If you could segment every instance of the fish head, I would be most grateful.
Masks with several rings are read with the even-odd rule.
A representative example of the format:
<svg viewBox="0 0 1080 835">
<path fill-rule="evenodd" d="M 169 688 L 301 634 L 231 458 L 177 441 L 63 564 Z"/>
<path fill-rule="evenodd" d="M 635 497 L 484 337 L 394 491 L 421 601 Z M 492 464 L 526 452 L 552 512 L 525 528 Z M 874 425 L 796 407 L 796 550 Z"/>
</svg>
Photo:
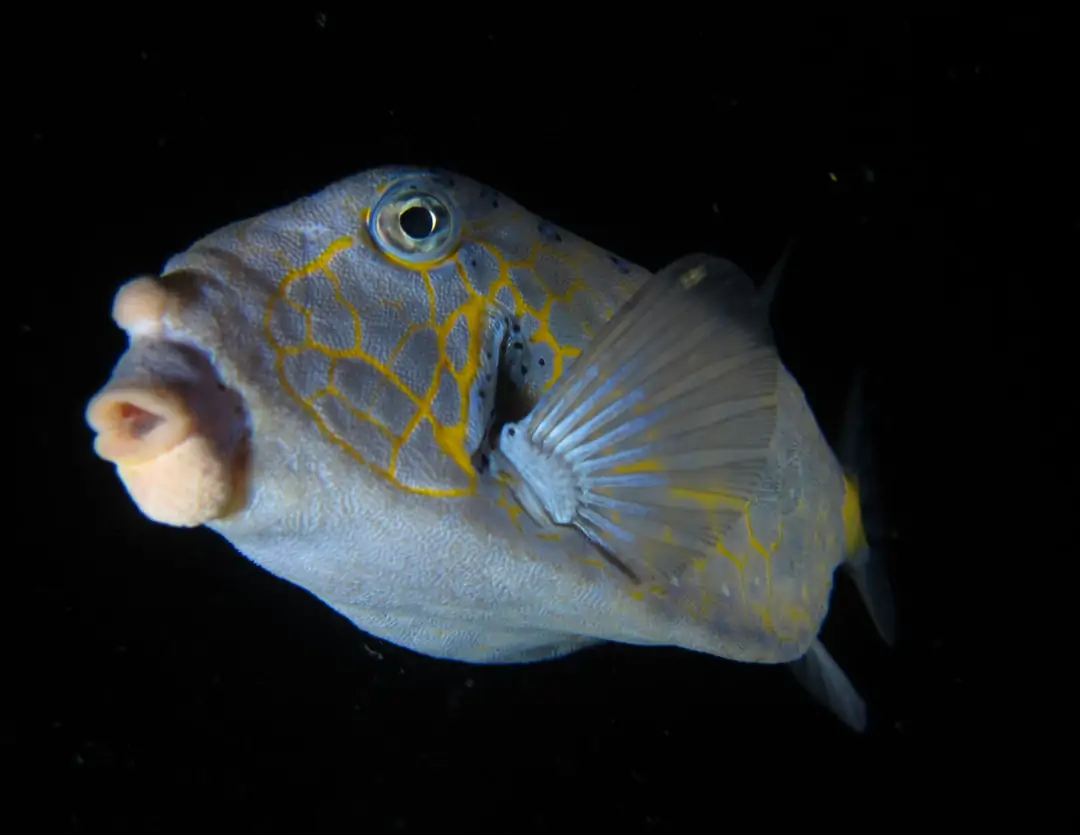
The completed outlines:
<svg viewBox="0 0 1080 835">
<path fill-rule="evenodd" d="M 508 198 L 466 177 L 441 171 L 397 165 L 364 172 L 283 207 L 213 232 L 167 262 L 161 275 L 138 277 L 119 288 L 112 317 L 129 335 L 129 347 L 86 409 L 98 455 L 112 463 L 139 509 L 154 521 L 181 526 L 205 525 L 253 537 L 287 529 L 290 537 L 315 528 L 329 515 L 380 522 L 388 531 L 415 507 L 473 497 L 482 474 L 483 447 L 509 391 L 527 409 L 563 372 L 598 329 L 645 279 L 648 273 L 535 216 Z"/>
</svg>

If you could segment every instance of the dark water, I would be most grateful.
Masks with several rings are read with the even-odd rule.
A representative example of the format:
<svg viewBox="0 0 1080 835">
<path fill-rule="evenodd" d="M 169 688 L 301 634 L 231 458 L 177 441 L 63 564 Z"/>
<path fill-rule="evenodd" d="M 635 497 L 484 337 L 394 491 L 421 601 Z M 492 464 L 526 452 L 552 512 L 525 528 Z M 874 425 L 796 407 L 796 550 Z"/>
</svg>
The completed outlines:
<svg viewBox="0 0 1080 835">
<path fill-rule="evenodd" d="M 1056 121 L 1068 106 L 1062 25 L 1025 19 L 731 20 L 574 22 L 539 9 L 442 27 L 414 10 L 376 21 L 359 8 L 349 13 L 288 11 L 235 19 L 189 12 L 78 20 L 46 11 L 9 24 L 17 70 L 10 78 L 9 249 L 18 253 L 6 331 L 16 341 L 14 550 L 7 553 L 5 693 L 16 701 L 3 720 L 13 768 L 40 796 L 28 831 L 121 832 L 200 831 L 228 823 L 235 832 L 565 830 L 592 816 L 613 832 L 709 832 L 751 816 L 764 827 L 787 809 L 812 821 L 888 797 L 867 822 L 918 806 L 925 797 L 972 822 L 992 813 L 990 798 L 960 803 L 961 786 L 985 788 L 1020 763 L 1036 788 L 1001 794 L 1042 814 L 1035 762 L 1004 753 L 1034 735 L 1031 712 L 1010 694 L 1040 639 L 1006 651 L 1019 619 L 1026 637 L 1046 626 L 1009 608 L 1028 583 L 1054 584 L 1010 542 L 1035 488 L 1005 474 L 1056 427 L 1035 417 L 1047 367 L 1065 340 L 1038 301 L 1075 278 L 1075 163 Z M 846 582 L 841 582 L 824 637 L 871 705 L 873 730 L 858 738 L 814 705 L 782 670 L 739 666 L 680 651 L 612 646 L 546 665 L 496 669 L 432 661 L 363 635 L 301 591 L 258 571 L 212 534 L 159 528 L 140 517 L 110 467 L 94 458 L 81 412 L 125 345 L 108 316 L 114 288 L 221 225 L 280 205 L 361 168 L 392 162 L 437 163 L 492 185 L 541 215 L 651 269 L 693 250 L 723 254 L 760 277 L 793 235 L 799 242 L 775 310 L 780 349 L 831 436 L 837 430 L 846 388 L 857 365 L 868 366 L 901 637 L 896 651 L 884 650 Z M 822 782 L 830 792 L 805 806 L 799 789 Z"/>
</svg>

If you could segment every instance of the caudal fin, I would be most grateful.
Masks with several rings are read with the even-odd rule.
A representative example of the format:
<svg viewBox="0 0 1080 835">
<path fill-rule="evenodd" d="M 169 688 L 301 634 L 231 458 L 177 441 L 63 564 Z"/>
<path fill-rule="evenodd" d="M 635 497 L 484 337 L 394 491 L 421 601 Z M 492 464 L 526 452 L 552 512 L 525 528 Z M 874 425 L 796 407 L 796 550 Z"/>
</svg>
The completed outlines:
<svg viewBox="0 0 1080 835">
<path fill-rule="evenodd" d="M 881 639 L 891 647 L 896 641 L 896 611 L 881 545 L 883 538 L 878 517 L 880 512 L 873 452 L 867 429 L 867 400 L 865 394 L 866 369 L 859 369 L 849 395 L 839 452 L 841 463 L 849 473 L 848 482 L 849 499 L 845 504 L 845 521 L 849 553 L 844 568 L 853 581 Z"/>
</svg>

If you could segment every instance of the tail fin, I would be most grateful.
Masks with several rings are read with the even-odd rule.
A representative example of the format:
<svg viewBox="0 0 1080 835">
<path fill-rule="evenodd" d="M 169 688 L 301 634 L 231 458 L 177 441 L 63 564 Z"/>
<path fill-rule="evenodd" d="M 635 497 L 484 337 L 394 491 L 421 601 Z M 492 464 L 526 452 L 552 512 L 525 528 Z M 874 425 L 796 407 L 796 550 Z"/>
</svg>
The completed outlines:
<svg viewBox="0 0 1080 835">
<path fill-rule="evenodd" d="M 849 396 L 839 448 L 839 459 L 849 474 L 844 516 L 849 554 L 845 568 L 855 585 L 881 638 L 891 647 L 895 644 L 896 618 L 894 601 L 880 544 L 883 539 L 876 514 L 878 507 L 872 448 L 866 427 L 867 403 L 865 395 L 865 368 L 857 372 Z"/>
</svg>

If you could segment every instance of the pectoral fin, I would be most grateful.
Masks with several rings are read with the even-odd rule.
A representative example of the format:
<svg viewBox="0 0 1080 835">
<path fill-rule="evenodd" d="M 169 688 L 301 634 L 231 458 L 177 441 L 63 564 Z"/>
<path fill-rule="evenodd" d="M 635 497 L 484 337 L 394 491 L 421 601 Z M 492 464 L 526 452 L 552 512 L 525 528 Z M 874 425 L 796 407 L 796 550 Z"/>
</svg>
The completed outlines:
<svg viewBox="0 0 1080 835">
<path fill-rule="evenodd" d="M 763 488 L 763 475 L 776 424 L 779 362 L 767 323 L 767 309 L 749 278 L 729 261 L 697 254 L 677 261 L 651 279 L 608 323 L 585 352 L 524 420 L 504 426 L 498 442 L 497 456 L 528 511 L 557 524 L 577 526 L 633 581 L 678 585 L 678 574 L 693 560 L 716 552 L 717 544 L 732 525 L 741 520 L 746 503 Z"/>
</svg>

